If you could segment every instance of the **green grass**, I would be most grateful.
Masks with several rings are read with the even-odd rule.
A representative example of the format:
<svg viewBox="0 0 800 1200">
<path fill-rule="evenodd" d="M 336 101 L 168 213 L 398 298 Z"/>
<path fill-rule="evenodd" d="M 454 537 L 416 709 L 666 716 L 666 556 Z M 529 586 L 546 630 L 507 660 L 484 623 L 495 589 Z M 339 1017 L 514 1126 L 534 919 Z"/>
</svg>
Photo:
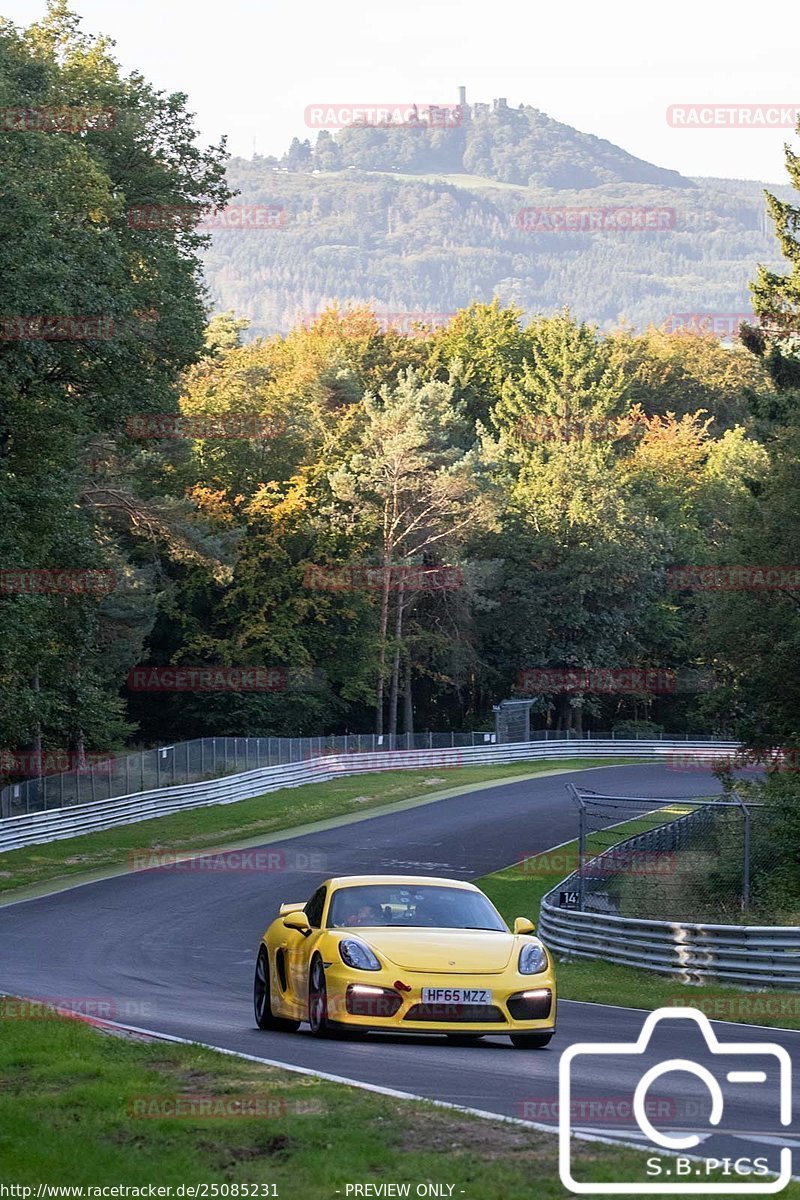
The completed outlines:
<svg viewBox="0 0 800 1200">
<path fill-rule="evenodd" d="M 250 840 L 254 844 L 268 840 L 270 835 L 325 820 L 361 815 L 375 809 L 450 789 L 543 772 L 639 762 L 643 760 L 597 758 L 515 762 L 511 764 L 455 767 L 435 766 L 416 771 L 380 772 L 291 788 L 227 805 L 217 805 L 0 854 L 0 893 L 125 866 L 131 854 L 142 850 L 195 852 Z"/>
<path fill-rule="evenodd" d="M 383 1096 L 194 1047 L 108 1037 L 80 1021 L 63 1018 L 14 1019 L 15 1004 L 0 1004 L 0 1178 L 4 1184 L 106 1185 L 273 1184 L 285 1200 L 331 1200 L 346 1184 L 379 1181 L 417 1184 L 437 1179 L 454 1185 L 453 1195 L 483 1200 L 558 1200 L 569 1195 L 558 1181 L 556 1137 L 540 1131 Z M 643 1153 L 589 1142 L 575 1142 L 576 1176 L 597 1181 L 643 1179 Z M 244 1109 L 261 1115 L 201 1116 L 193 1097 L 205 1097 L 206 1108 L 236 1114 Z M 781 1195 L 798 1200 L 800 1187 L 792 1183 Z M 179 1102 L 190 1116 L 169 1116 Z"/>
<path fill-rule="evenodd" d="M 675 978 L 597 959 L 574 959 L 557 963 L 558 996 L 566 999 L 632 1007 L 650 1010 L 663 1006 L 684 1005 L 699 1007 L 712 1018 L 790 1029 L 800 1028 L 800 993 L 759 992 L 722 985 L 689 986 Z M 532 857 L 476 881 L 509 922 L 522 914 L 537 921 L 542 897 L 577 867 L 577 841 L 556 850 Z M 676 804 L 649 816 L 633 820 L 589 838 L 588 847 L 596 852 L 686 811 Z"/>
</svg>

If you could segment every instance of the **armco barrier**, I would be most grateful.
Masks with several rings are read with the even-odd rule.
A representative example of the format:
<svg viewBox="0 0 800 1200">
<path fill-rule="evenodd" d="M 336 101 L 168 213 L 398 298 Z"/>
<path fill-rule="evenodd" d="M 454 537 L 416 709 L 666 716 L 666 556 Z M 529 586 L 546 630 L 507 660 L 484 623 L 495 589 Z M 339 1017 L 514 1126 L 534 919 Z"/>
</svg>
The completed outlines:
<svg viewBox="0 0 800 1200">
<path fill-rule="evenodd" d="M 105 801 L 0 819 L 0 852 L 57 840 L 191 809 L 247 799 L 285 788 L 378 770 L 508 763 L 521 760 L 539 761 L 548 759 L 594 757 L 621 757 L 663 760 L 674 754 L 696 754 L 698 761 L 713 761 L 715 757 L 738 748 L 735 742 L 698 741 L 590 739 L 522 743 L 459 748 L 451 750 L 389 751 L 379 754 L 352 754 L 328 755 L 312 760 L 269 767 L 181 786 L 162 788 Z"/>
<path fill-rule="evenodd" d="M 596 958 L 662 973 L 696 985 L 716 979 L 747 985 L 800 989 L 800 927 L 744 926 L 684 923 L 626 918 L 603 914 L 560 910 L 544 899 L 541 907 L 539 934 L 552 951 L 569 957 Z"/>
<path fill-rule="evenodd" d="M 577 876 L 575 872 L 545 895 L 541 903 L 538 932 L 549 949 L 565 957 L 595 958 L 665 974 L 689 984 L 698 984 L 716 980 L 752 986 L 764 986 L 800 989 L 800 926 L 741 926 L 620 917 L 611 913 L 580 911 L 558 907 L 559 892 L 577 889 Z M 626 846 L 640 840 L 635 837 L 618 843 L 607 854 L 624 855 Z M 595 861 L 602 862 L 602 853 Z"/>
</svg>

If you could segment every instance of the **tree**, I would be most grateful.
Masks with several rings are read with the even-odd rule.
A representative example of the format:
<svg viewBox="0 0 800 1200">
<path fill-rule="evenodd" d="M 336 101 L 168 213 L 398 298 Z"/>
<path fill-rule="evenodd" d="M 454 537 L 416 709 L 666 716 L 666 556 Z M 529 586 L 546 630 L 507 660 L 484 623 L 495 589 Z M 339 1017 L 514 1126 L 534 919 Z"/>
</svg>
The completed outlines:
<svg viewBox="0 0 800 1200">
<path fill-rule="evenodd" d="M 761 265 L 751 289 L 754 311 L 761 323 L 761 329 L 746 327 L 742 332 L 742 339 L 747 347 L 764 360 L 768 370 L 777 387 L 784 392 L 800 390 L 800 239 L 796 236 L 800 225 L 800 207 L 766 192 L 767 207 L 772 217 L 783 257 L 792 270 L 782 275 Z M 800 192 L 800 157 L 788 144 L 784 152 L 787 172 L 794 189 Z"/>
<path fill-rule="evenodd" d="M 0 684 L 4 745 L 42 738 L 49 744 L 112 746 L 129 731 L 119 697 L 120 647 L 135 656 L 147 623 L 145 616 L 130 639 L 119 636 L 126 589 L 137 591 L 144 582 L 127 560 L 97 498 L 96 477 L 113 458 L 124 475 L 131 446 L 124 429 L 127 417 L 143 412 L 175 412 L 179 373 L 201 351 L 204 319 L 198 254 L 208 239 L 192 227 L 140 228 L 128 215 L 142 206 L 200 212 L 227 203 L 223 147 L 200 151 L 184 96 L 157 93 L 138 75 L 122 77 L 105 40 L 86 37 L 63 0 L 51 0 L 45 19 L 22 32 L 6 21 L 0 25 L 0 105 L 33 114 L 22 127 L 0 130 L 4 199 L 0 220 L 0 311 L 4 316 L 0 386 L 0 562 L 6 568 L 108 568 L 117 572 L 119 595 L 0 595 Z M 49 128 L 38 117 L 69 109 L 88 110 L 91 117 L 71 133 Z M 50 337 L 58 319 L 64 336 Z"/>
<path fill-rule="evenodd" d="M 412 370 L 401 374 L 395 388 L 384 387 L 379 394 L 364 397 L 364 428 L 357 447 L 343 466 L 329 476 L 333 494 L 352 521 L 365 528 L 373 540 L 382 570 L 379 627 L 379 655 L 376 690 L 376 733 L 383 734 L 385 681 L 389 639 L 390 594 L 398 579 L 396 567 L 415 563 L 430 564 L 441 560 L 479 519 L 475 499 L 477 490 L 472 455 L 459 447 L 465 440 L 463 408 L 455 402 L 452 388 L 444 383 L 423 383 Z M 397 705 L 404 611 L 415 601 L 406 593 L 401 572 L 396 595 L 389 732 L 396 730 Z"/>
<path fill-rule="evenodd" d="M 615 356 L 629 381 L 630 402 L 640 404 L 645 414 L 649 416 L 671 410 L 678 418 L 704 409 L 711 419 L 711 431 L 718 434 L 738 423 L 750 424 L 756 405 L 769 403 L 774 396 L 775 390 L 764 365 L 741 347 L 727 347 L 715 336 L 684 332 L 678 333 L 651 328 L 641 335 L 624 329 L 613 332 L 609 339 Z"/>
<path fill-rule="evenodd" d="M 670 540 L 626 478 L 624 464 L 638 427 L 627 409 L 627 382 L 608 342 L 566 314 L 534 322 L 528 332 L 533 349 L 533 365 L 524 367 L 520 382 L 508 382 L 491 416 L 495 434 L 484 434 L 482 451 L 497 488 L 500 534 L 493 553 L 502 552 L 501 609 L 510 618 L 491 630 L 492 658 L 503 666 L 507 687 L 522 668 L 664 666 L 663 661 L 648 662 L 658 640 L 656 615 Z M 584 709 L 598 714 L 597 701 L 587 696 L 563 694 L 536 696 L 537 706 L 561 728 L 582 727 Z"/>
<path fill-rule="evenodd" d="M 474 303 L 458 311 L 448 323 L 436 332 L 430 343 L 430 365 L 437 378 L 447 379 L 455 389 L 457 397 L 464 403 L 467 416 L 473 421 L 488 422 L 493 407 L 499 401 L 506 380 L 519 378 L 524 366 L 531 364 L 533 356 L 530 340 L 523 332 L 520 322 L 522 310 L 512 307 L 503 307 L 495 299 L 491 304 Z"/>
</svg>

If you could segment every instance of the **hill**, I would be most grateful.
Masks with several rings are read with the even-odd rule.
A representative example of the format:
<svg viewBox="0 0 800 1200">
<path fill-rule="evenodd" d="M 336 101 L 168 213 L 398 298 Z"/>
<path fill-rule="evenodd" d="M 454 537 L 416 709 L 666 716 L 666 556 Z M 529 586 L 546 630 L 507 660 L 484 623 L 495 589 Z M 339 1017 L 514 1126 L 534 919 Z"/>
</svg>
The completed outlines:
<svg viewBox="0 0 800 1200">
<path fill-rule="evenodd" d="M 528 312 L 550 313 L 568 304 L 577 316 L 608 327 L 623 320 L 636 327 L 664 323 L 673 314 L 750 312 L 748 286 L 758 261 L 779 268 L 779 253 L 766 216 L 762 183 L 743 180 L 692 179 L 638 159 L 608 141 L 577 131 L 528 106 L 513 110 L 498 100 L 492 106 L 469 105 L 465 118 L 453 128 L 410 126 L 348 127 L 335 138 L 321 130 L 314 145 L 296 139 L 283 158 L 232 159 L 227 174 L 243 205 L 278 205 L 285 211 L 281 228 L 218 232 L 206 257 L 206 276 L 214 305 L 250 316 L 254 335 L 283 330 L 332 304 L 367 303 L 382 314 L 448 314 L 476 299 L 515 303 Z M 788 196 L 790 188 L 771 189 Z"/>
</svg>

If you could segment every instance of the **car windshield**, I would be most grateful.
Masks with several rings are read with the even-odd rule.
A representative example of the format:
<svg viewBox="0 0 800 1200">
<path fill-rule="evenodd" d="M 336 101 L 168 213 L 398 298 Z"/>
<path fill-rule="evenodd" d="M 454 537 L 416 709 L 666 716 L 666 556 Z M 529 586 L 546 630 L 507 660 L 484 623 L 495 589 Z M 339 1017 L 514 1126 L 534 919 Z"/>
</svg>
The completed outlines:
<svg viewBox="0 0 800 1200">
<path fill-rule="evenodd" d="M 375 884 L 340 888 L 333 895 L 328 921 L 330 928 L 348 928 L 358 926 L 385 927 L 432 927 L 507 932 L 502 919 L 485 896 L 478 892 L 445 886 Z"/>
</svg>

